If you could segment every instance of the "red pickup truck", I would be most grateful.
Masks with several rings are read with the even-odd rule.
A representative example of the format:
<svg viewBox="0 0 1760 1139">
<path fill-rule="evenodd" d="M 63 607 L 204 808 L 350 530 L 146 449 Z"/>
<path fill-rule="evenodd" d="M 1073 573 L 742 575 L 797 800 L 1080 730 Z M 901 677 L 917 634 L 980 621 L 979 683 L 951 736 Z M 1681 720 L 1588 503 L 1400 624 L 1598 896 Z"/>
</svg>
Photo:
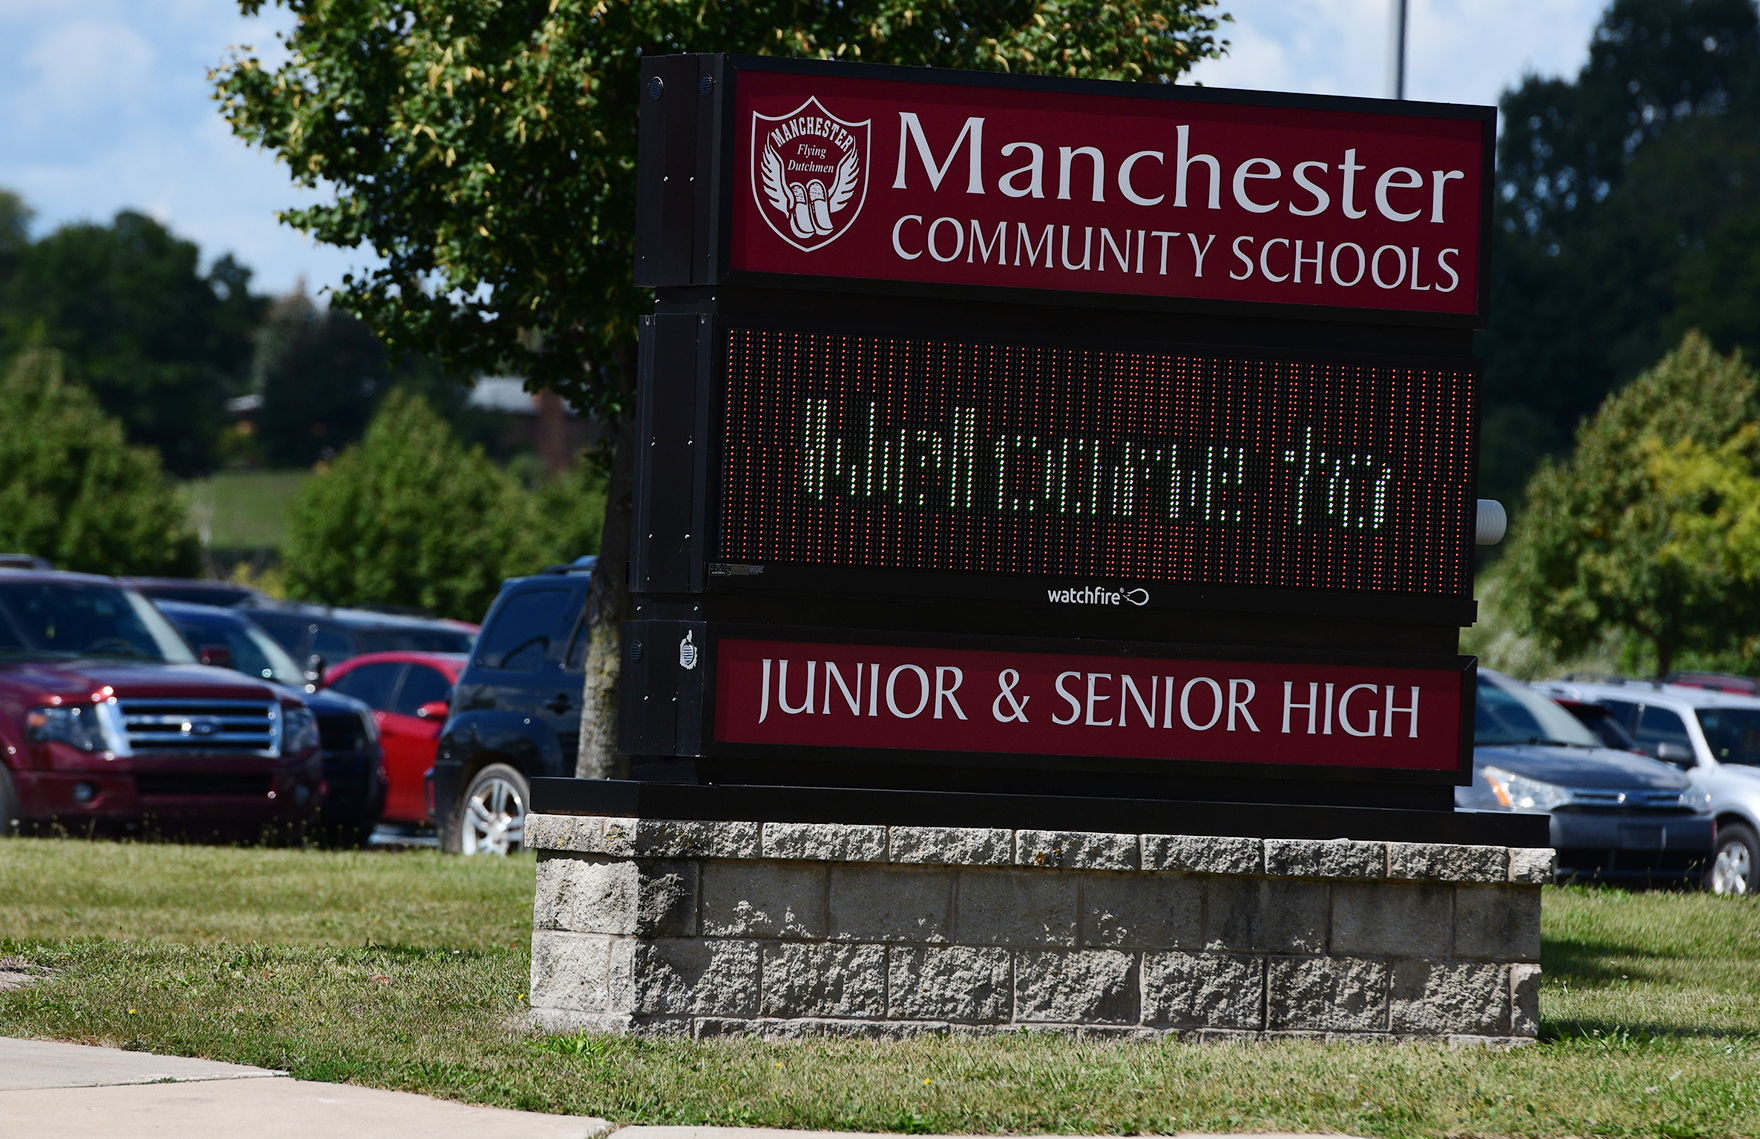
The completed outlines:
<svg viewBox="0 0 1760 1139">
<path fill-rule="evenodd" d="M 198 663 L 174 629 L 141 595 L 110 578 L 58 572 L 0 571 L 0 834 L 48 822 L 79 832 L 95 825 L 245 836 L 298 833 L 313 819 L 320 801 L 322 770 L 315 719 L 296 692 Z"/>
</svg>

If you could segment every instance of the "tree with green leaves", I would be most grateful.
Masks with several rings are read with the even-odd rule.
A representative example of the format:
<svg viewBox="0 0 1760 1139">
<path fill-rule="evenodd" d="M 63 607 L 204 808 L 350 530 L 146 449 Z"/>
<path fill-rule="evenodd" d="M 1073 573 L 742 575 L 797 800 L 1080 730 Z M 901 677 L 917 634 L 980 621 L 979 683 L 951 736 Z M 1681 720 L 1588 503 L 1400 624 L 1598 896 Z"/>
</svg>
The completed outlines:
<svg viewBox="0 0 1760 1139">
<path fill-rule="evenodd" d="M 23 255 L 30 245 L 30 223 L 33 213 L 22 199 L 15 193 L 0 188 L 0 303 L 9 295 L 11 284 Z"/>
<path fill-rule="evenodd" d="M 1721 356 L 1696 332 L 1660 362 L 1611 396 L 1579 432 L 1574 453 L 1565 461 L 1544 460 L 1529 487 L 1527 504 L 1499 570 L 1520 627 L 1554 655 L 1575 655 L 1600 643 L 1611 627 L 1642 641 L 1658 675 L 1668 671 L 1683 651 L 1708 652 L 1730 647 L 1742 632 L 1760 623 L 1760 574 L 1743 564 L 1728 539 L 1741 515 L 1730 511 L 1742 484 L 1730 474 L 1732 466 L 1752 473 L 1756 456 L 1754 424 L 1760 420 L 1760 378 L 1737 355 Z"/>
<path fill-rule="evenodd" d="M 93 393 L 105 410 L 122 421 L 131 442 L 157 447 L 171 471 L 184 476 L 212 469 L 226 398 L 239 390 L 251 359 L 252 334 L 263 312 L 263 301 L 249 292 L 250 271 L 225 255 L 203 272 L 198 248 L 146 215 L 124 210 L 108 225 L 81 223 L 66 225 L 17 252 L 15 269 L 0 301 L 0 353 L 21 351 L 36 338 L 61 351 L 71 376 Z M 7 256 L 0 237 L 0 262 Z"/>
<path fill-rule="evenodd" d="M 530 493 L 476 448 L 466 448 L 420 394 L 396 387 L 385 398 L 362 439 L 309 479 L 291 504 L 284 561 L 286 589 L 293 598 L 339 604 L 393 604 L 427 609 L 444 616 L 480 622 L 506 577 L 527 574 L 592 551 L 583 523 L 594 515 L 594 489 L 588 478 L 576 474 Z"/>
<path fill-rule="evenodd" d="M 532 385 L 555 389 L 606 427 L 609 479 L 600 568 L 589 587 L 592 625 L 578 771 L 587 776 L 616 770 L 616 678 L 628 601 L 625 584 L 633 471 L 635 327 L 650 299 L 632 286 L 637 97 L 642 55 L 723 51 L 1164 82 L 1219 51 L 1215 0 L 986 0 L 964 5 L 868 0 L 806 6 L 769 0 L 685 4 L 672 0 L 355 0 L 278 0 L 295 18 L 278 65 L 243 50 L 215 74 L 217 98 L 237 134 L 276 153 L 300 185 L 325 188 L 334 203 L 284 212 L 281 218 L 326 244 L 372 247 L 384 265 L 344 281 L 337 301 L 368 319 L 395 350 L 420 351 L 454 373 L 518 372 Z M 258 13 L 264 0 L 239 0 L 245 14 Z"/>
<path fill-rule="evenodd" d="M 1491 325 L 1478 342 L 1486 361 L 1480 485 L 1492 498 L 1517 496 L 1539 454 L 1565 449 L 1575 425 L 1615 387 L 1654 363 L 1690 328 L 1701 328 L 1720 349 L 1760 349 L 1760 281 L 1746 259 L 1760 209 L 1760 19 L 1753 0 L 1612 0 L 1593 35 L 1586 64 L 1573 79 L 1530 76 L 1501 99 L 1491 277 Z"/>
<path fill-rule="evenodd" d="M 121 424 L 105 414 L 89 392 L 67 380 L 61 353 L 39 345 L 26 349 L 0 375 L 0 549 L 42 556 L 64 569 L 107 574 L 192 575 L 200 570 L 199 546 L 189 528 L 185 508 L 152 449 L 128 445 Z"/>
</svg>

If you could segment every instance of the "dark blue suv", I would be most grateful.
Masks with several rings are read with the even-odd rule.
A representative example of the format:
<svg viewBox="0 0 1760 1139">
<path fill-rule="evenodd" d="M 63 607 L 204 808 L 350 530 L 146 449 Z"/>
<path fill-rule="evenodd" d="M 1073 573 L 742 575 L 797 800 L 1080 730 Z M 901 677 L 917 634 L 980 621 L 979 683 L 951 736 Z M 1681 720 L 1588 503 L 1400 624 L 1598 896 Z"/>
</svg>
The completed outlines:
<svg viewBox="0 0 1760 1139">
<path fill-rule="evenodd" d="M 449 716 L 439 743 L 433 774 L 433 814 L 445 850 L 463 853 L 507 853 L 523 844 L 523 825 L 533 776 L 571 776 L 575 769 L 588 632 L 583 616 L 594 559 L 590 557 L 533 576 L 507 580 L 486 616 L 466 666 L 454 686 Z"/>
</svg>

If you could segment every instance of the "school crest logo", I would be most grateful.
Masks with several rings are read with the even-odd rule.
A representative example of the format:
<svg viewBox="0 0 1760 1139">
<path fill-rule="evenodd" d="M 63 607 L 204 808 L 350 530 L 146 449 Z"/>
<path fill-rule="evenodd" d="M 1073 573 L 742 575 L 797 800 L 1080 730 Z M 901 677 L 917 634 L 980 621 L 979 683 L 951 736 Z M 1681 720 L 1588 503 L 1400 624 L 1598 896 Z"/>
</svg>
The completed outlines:
<svg viewBox="0 0 1760 1139">
<path fill-rule="evenodd" d="M 753 113 L 751 150 L 753 196 L 761 214 L 774 233 L 796 248 L 809 253 L 834 241 L 853 224 L 865 200 L 871 120 L 848 122 L 833 115 L 814 97 L 786 115 L 772 117 Z"/>
</svg>

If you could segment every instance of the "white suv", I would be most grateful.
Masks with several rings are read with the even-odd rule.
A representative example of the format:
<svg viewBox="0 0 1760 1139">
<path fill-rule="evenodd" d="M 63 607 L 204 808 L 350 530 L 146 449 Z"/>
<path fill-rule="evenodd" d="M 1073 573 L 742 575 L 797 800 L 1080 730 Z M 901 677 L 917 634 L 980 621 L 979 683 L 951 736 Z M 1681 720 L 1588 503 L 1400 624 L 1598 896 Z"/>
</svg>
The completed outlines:
<svg viewBox="0 0 1760 1139">
<path fill-rule="evenodd" d="M 1760 698 L 1661 682 L 1611 679 L 1590 681 L 1573 679 L 1536 683 L 1537 688 L 1556 698 L 1597 703 L 1608 708 L 1647 754 L 1687 769 L 1696 787 L 1709 793 L 1717 828 L 1714 860 L 1706 882 L 1714 892 L 1743 895 L 1760 889 L 1760 749 Z"/>
</svg>

